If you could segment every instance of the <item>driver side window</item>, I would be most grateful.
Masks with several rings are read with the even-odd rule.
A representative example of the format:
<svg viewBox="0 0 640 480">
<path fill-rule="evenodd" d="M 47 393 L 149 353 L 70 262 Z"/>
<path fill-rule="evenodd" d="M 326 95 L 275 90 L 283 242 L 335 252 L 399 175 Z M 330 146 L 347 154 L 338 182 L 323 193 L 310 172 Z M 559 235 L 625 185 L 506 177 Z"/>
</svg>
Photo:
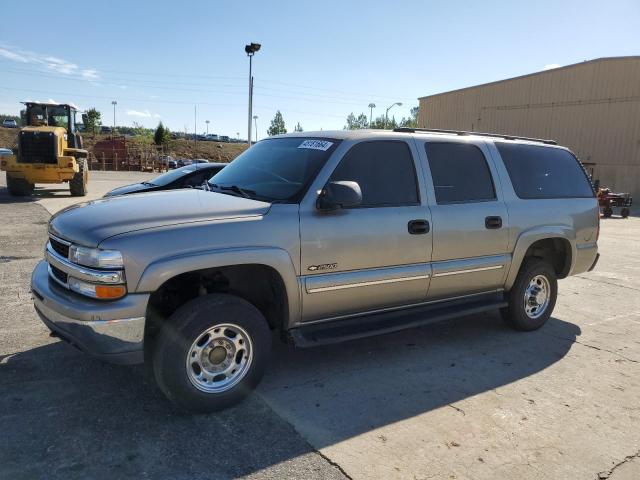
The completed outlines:
<svg viewBox="0 0 640 480">
<path fill-rule="evenodd" d="M 333 172 L 330 181 L 354 181 L 359 184 L 362 194 L 362 204 L 357 208 L 368 207 L 377 207 L 415 205 L 419 205 L 418 186 L 413 158 L 407 143 L 400 141 L 370 141 L 359 143 L 350 149 Z"/>
</svg>

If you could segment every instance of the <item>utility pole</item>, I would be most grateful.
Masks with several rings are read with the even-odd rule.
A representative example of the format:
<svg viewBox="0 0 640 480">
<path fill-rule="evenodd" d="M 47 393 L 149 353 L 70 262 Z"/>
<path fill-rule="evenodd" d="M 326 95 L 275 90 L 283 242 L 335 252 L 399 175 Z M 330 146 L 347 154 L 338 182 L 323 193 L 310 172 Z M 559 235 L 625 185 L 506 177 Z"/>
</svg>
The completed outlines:
<svg viewBox="0 0 640 480">
<path fill-rule="evenodd" d="M 258 116 L 256 115 L 254 115 L 253 118 L 255 125 L 255 142 L 259 141 L 258 140 L 258 135 L 257 122 Z"/>
<path fill-rule="evenodd" d="M 116 102 L 115 100 L 111 102 L 113 106 L 113 130 L 112 134 L 116 133 L 115 132 L 116 120 L 116 110 L 117 100 Z"/>
<path fill-rule="evenodd" d="M 208 136 L 209 133 L 208 128 L 210 122 L 209 120 L 205 120 L 206 126 L 206 135 Z"/>
<path fill-rule="evenodd" d="M 376 104 L 375 103 L 371 103 L 367 106 L 370 108 L 370 117 L 369 128 L 371 128 L 372 122 L 372 114 L 373 108 L 376 108 Z"/>
<path fill-rule="evenodd" d="M 111 102 L 113 106 L 113 119 L 112 140 L 112 163 L 116 161 L 115 158 L 115 136 L 116 114 L 116 109 L 117 101 L 114 100 Z M 116 171 L 117 169 L 117 164 L 115 167 Z"/>
<path fill-rule="evenodd" d="M 197 105 L 194 105 L 194 154 L 197 150 Z"/>
<path fill-rule="evenodd" d="M 247 141 L 249 146 L 251 146 L 252 130 L 252 111 L 253 89 L 252 62 L 252 58 L 254 54 L 260 50 L 262 44 L 255 43 L 251 43 L 245 46 L 245 51 L 249 59 L 249 91 L 248 114 L 248 136 Z"/>
</svg>

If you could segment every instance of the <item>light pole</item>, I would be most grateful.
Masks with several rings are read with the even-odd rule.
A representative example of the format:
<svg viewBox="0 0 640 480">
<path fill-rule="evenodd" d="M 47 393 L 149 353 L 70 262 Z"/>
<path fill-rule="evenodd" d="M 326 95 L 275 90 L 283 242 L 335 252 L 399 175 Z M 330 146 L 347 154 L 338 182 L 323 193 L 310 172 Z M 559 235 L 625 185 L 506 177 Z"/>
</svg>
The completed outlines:
<svg viewBox="0 0 640 480">
<path fill-rule="evenodd" d="M 116 116 L 116 110 L 117 100 L 116 102 L 115 100 L 110 103 L 113 105 L 113 130 L 112 134 L 115 134 Z"/>
<path fill-rule="evenodd" d="M 238 132 L 236 132 L 237 138 L 238 141 L 239 139 L 239 137 L 240 133 Z"/>
<path fill-rule="evenodd" d="M 245 51 L 249 59 L 249 91 L 248 114 L 248 137 L 247 141 L 250 147 L 251 146 L 252 128 L 252 121 L 251 123 L 252 115 L 253 80 L 252 71 L 252 58 L 254 54 L 260 50 L 262 44 L 255 43 L 251 43 L 245 46 Z"/>
<path fill-rule="evenodd" d="M 254 115 L 253 118 L 255 126 L 255 141 L 256 143 L 258 139 L 258 135 L 257 122 L 258 116 L 256 115 Z"/>
<path fill-rule="evenodd" d="M 206 133 L 207 137 L 209 133 L 208 131 L 208 127 L 210 122 L 209 120 L 205 120 L 206 126 Z"/>
<path fill-rule="evenodd" d="M 388 113 L 390 109 L 397 105 L 398 106 L 402 106 L 402 103 L 400 102 L 396 102 L 387 108 L 385 114 L 385 128 L 387 127 L 388 119 Z"/>
<path fill-rule="evenodd" d="M 375 103 L 371 103 L 367 106 L 370 108 L 370 119 L 369 126 L 371 129 L 372 121 L 372 114 L 373 108 L 376 108 L 376 104 Z"/>
</svg>

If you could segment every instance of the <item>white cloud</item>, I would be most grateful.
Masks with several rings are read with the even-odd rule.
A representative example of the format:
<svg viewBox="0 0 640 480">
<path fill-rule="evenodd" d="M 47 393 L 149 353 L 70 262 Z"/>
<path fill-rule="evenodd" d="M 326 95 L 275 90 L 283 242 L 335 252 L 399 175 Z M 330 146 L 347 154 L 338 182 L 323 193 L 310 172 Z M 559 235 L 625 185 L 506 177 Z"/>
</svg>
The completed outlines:
<svg viewBox="0 0 640 480">
<path fill-rule="evenodd" d="M 0 48 L 0 56 L 5 58 L 11 60 L 24 63 L 29 63 L 29 61 L 23 56 L 15 52 L 8 50 L 4 48 Z"/>
<path fill-rule="evenodd" d="M 97 70 L 93 69 L 86 69 L 82 70 L 81 75 L 84 79 L 94 81 L 92 80 L 97 80 L 100 78 L 98 73 Z"/>
<path fill-rule="evenodd" d="M 83 68 L 72 62 L 53 56 L 24 50 L 6 45 L 0 45 L 0 57 L 13 61 L 22 63 L 31 64 L 42 67 L 45 70 L 64 75 L 73 76 L 92 82 L 100 78 L 99 72 L 93 68 Z"/>
<path fill-rule="evenodd" d="M 149 110 L 140 111 L 134 110 L 127 110 L 125 115 L 143 118 L 151 118 L 152 116 L 151 112 L 149 112 Z"/>
<path fill-rule="evenodd" d="M 161 118 L 161 117 L 160 115 L 156 113 L 156 114 L 153 115 L 154 118 Z"/>
<path fill-rule="evenodd" d="M 543 67 L 543 70 L 549 70 L 557 68 L 561 67 L 560 66 L 559 64 L 554 63 L 552 64 L 548 64 Z"/>
</svg>

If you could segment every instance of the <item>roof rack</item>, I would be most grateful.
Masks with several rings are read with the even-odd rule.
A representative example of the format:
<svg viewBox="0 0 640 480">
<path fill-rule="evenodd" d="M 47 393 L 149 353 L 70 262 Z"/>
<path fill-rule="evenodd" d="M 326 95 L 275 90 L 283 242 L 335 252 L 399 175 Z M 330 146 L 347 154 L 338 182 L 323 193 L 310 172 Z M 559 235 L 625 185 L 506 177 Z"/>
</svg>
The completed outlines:
<svg viewBox="0 0 640 480">
<path fill-rule="evenodd" d="M 470 135 L 483 136 L 487 137 L 502 138 L 508 140 L 522 140 L 542 143 L 552 145 L 557 145 L 557 142 L 554 140 L 533 138 L 527 137 L 509 135 L 495 134 L 479 132 L 473 132 L 456 130 L 436 129 L 402 127 L 393 129 L 394 132 L 414 133 L 417 132 L 442 133 L 453 134 L 461 136 Z"/>
</svg>

